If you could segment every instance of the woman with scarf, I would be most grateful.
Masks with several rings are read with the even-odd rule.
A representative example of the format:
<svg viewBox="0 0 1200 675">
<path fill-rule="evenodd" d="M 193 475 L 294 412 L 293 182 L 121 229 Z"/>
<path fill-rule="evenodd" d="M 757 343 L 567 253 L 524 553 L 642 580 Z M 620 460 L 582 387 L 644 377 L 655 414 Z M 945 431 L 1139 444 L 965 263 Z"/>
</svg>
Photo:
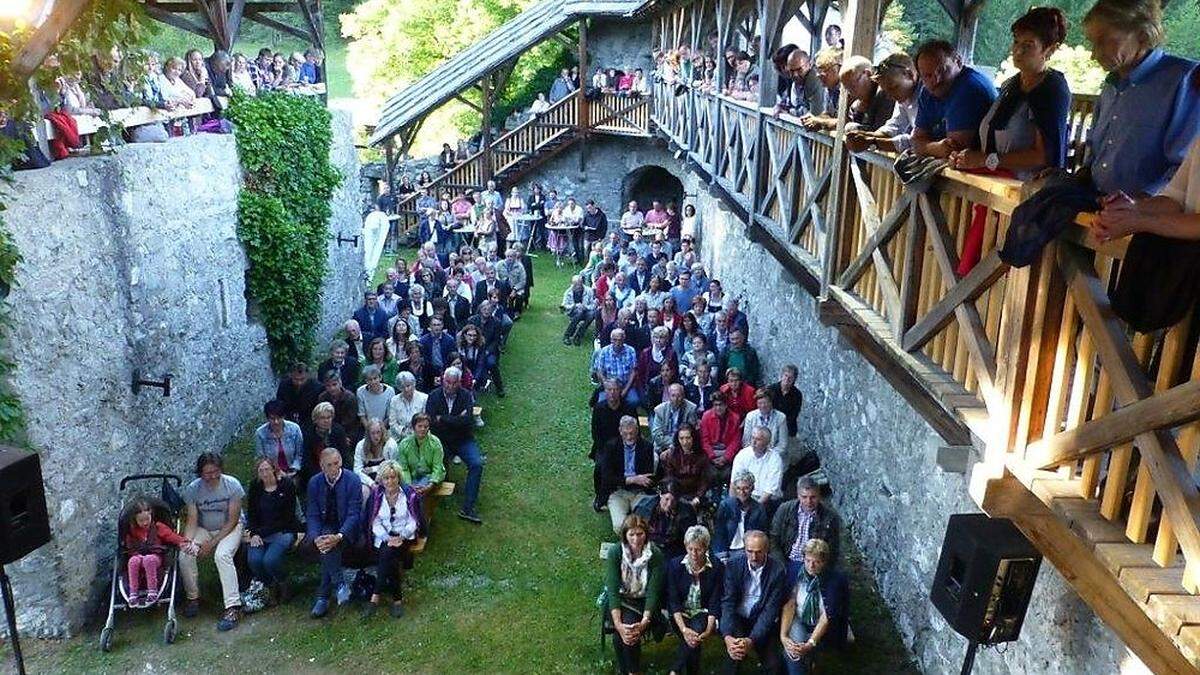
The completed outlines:
<svg viewBox="0 0 1200 675">
<path fill-rule="evenodd" d="M 672 560 L 667 567 L 668 606 L 675 631 L 681 639 L 671 671 L 678 674 L 696 675 L 700 672 L 701 650 L 705 641 L 717 634 L 722 596 L 723 567 L 720 562 L 709 558 L 708 551 L 710 540 L 709 532 L 702 524 L 689 527 L 684 536 L 685 555 Z"/>
<path fill-rule="evenodd" d="M 807 675 L 812 669 L 814 655 L 818 650 L 823 651 L 830 647 L 845 646 L 848 630 L 849 598 L 849 585 L 845 576 L 835 568 L 829 565 L 830 547 L 824 540 L 810 539 L 804 546 L 804 567 L 800 572 L 792 593 L 781 611 L 780 634 L 785 654 L 784 662 L 789 675 Z"/>
<path fill-rule="evenodd" d="M 630 515 L 624 520 L 620 532 L 620 544 L 610 548 L 607 556 L 605 585 L 607 605 L 616 634 L 613 640 L 618 668 L 622 674 L 641 673 L 641 644 L 643 637 L 659 619 L 664 581 L 664 559 L 658 548 L 649 541 L 649 527 L 645 519 L 637 515 Z"/>
</svg>

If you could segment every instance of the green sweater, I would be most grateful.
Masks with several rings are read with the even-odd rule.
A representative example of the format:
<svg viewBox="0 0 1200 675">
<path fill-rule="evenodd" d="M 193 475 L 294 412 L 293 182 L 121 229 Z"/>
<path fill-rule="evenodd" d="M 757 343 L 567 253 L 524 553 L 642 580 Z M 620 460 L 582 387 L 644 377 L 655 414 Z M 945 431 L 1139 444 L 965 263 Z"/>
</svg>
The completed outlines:
<svg viewBox="0 0 1200 675">
<path fill-rule="evenodd" d="M 399 366 L 395 358 L 387 360 L 381 368 L 382 379 L 383 383 L 394 388 L 398 393 L 400 389 L 397 385 L 396 379 L 399 372 Z M 361 373 L 369 365 L 375 365 L 365 362 L 361 364 L 360 373 L 356 386 L 360 387 L 366 384 L 365 376 Z"/>
<path fill-rule="evenodd" d="M 401 440 L 397 449 L 397 459 L 401 468 L 401 479 L 404 484 L 411 484 L 415 478 L 419 478 L 427 476 L 432 484 L 440 483 L 445 477 L 445 469 L 442 442 L 430 432 L 423 443 L 418 443 L 416 435 L 410 435 Z"/>
<path fill-rule="evenodd" d="M 661 607 L 661 600 L 665 576 L 665 570 L 663 555 L 657 546 L 652 543 L 647 543 L 651 548 L 651 554 L 648 566 L 648 572 L 644 611 L 653 616 Z M 610 547 L 607 558 L 605 584 L 609 611 L 620 608 L 622 597 L 621 561 L 622 557 L 622 545 Z"/>
</svg>

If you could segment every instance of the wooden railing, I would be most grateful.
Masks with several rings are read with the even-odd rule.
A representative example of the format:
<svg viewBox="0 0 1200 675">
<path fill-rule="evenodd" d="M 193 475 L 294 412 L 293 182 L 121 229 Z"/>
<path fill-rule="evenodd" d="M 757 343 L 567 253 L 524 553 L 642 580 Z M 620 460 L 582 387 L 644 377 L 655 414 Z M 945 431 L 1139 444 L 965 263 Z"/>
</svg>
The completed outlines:
<svg viewBox="0 0 1200 675">
<path fill-rule="evenodd" d="M 1127 242 L 1099 245 L 1089 234 L 1087 217 L 1047 247 L 1037 262 L 1014 270 L 999 259 L 1014 209 L 1033 188 L 1017 181 L 946 170 L 925 189 L 902 185 L 892 168 L 894 157 L 880 153 L 843 154 L 830 134 L 805 131 L 797 120 L 692 89 L 670 101 L 667 84 L 659 84 L 654 110 L 656 126 L 717 186 L 720 197 L 748 216 L 752 239 L 762 242 L 811 288 L 821 288 L 822 315 L 868 336 L 892 369 L 911 379 L 948 419 L 956 419 L 987 447 L 982 475 L 1010 475 L 1048 504 L 1067 496 L 1074 515 L 1066 521 L 1078 532 L 1086 510 L 1106 525 L 1100 534 L 1085 532 L 1089 547 L 1100 541 L 1145 544 L 1147 564 L 1161 566 L 1156 593 L 1196 594 L 1200 577 L 1200 497 L 1192 474 L 1200 449 L 1200 326 L 1190 315 L 1172 328 L 1152 334 L 1133 333 L 1114 315 L 1106 295 L 1117 275 Z M 1096 99 L 1080 95 L 1071 108 L 1072 166 L 1080 164 Z M 1047 553 L 1077 587 L 1098 582 L 1074 568 L 1070 558 Z M 971 231 L 978 237 L 978 263 L 969 269 L 958 267 Z M 996 510 L 1035 530 L 1016 512 Z M 981 504 L 998 505 L 1004 500 L 976 495 Z M 1052 537 L 1039 542 L 1054 549 Z"/>
<path fill-rule="evenodd" d="M 499 185 L 504 183 L 539 156 L 574 140 L 580 132 L 579 110 L 582 93 L 578 91 L 552 105 L 547 111 L 530 119 L 495 139 L 488 147 L 473 154 L 448 171 L 434 178 L 430 184 L 431 195 L 437 198 L 443 193 L 482 188 L 488 180 L 496 180 Z M 634 97 L 603 93 L 599 99 L 586 101 L 589 132 L 622 135 L 649 136 L 653 97 Z M 417 194 L 410 194 L 398 202 L 396 214 L 399 230 L 403 231 L 419 222 L 420 215 L 416 208 Z"/>
</svg>

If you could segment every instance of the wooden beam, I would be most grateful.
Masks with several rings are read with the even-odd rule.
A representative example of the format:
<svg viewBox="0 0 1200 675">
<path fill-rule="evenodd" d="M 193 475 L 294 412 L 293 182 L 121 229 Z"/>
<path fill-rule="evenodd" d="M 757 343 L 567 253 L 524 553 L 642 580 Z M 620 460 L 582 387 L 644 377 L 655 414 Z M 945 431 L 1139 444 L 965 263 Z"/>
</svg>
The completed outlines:
<svg viewBox="0 0 1200 675">
<path fill-rule="evenodd" d="M 1077 308 L 1094 342 L 1101 362 L 1109 376 L 1118 404 L 1127 405 L 1153 396 L 1153 390 L 1125 334 L 1124 324 L 1114 313 L 1107 299 L 1107 294 L 1090 263 L 1081 252 L 1069 246 L 1059 248 L 1059 263 Z M 1137 441 L 1142 461 L 1149 471 L 1162 504 L 1163 514 L 1172 521 L 1172 525 L 1183 551 L 1189 572 L 1185 578 L 1196 579 L 1196 567 L 1200 562 L 1200 493 L 1173 434 L 1167 431 L 1158 430 L 1138 435 Z M 1189 592 L 1196 592 L 1197 588 L 1188 588 Z"/>
<path fill-rule="evenodd" d="M 296 2 L 260 2 L 256 0 L 247 0 L 247 6 L 258 12 L 294 12 L 296 8 Z M 171 13 L 196 13 L 197 9 L 193 3 L 189 1 L 160 2 L 152 1 L 144 3 L 148 6 L 152 5 Z"/>
<path fill-rule="evenodd" d="M 23 81 L 36 71 L 48 55 L 52 53 L 64 34 L 88 6 L 92 0 L 57 0 L 53 6 L 53 10 L 44 23 L 33 31 L 28 40 L 21 44 L 11 62 L 12 74 L 15 80 Z"/>
<path fill-rule="evenodd" d="M 578 61 L 580 84 L 580 89 L 585 89 L 588 82 L 588 20 L 586 16 L 579 19 L 578 30 Z M 588 118 L 589 103 L 584 96 L 577 96 L 578 103 L 577 120 L 580 131 L 586 135 L 590 125 Z"/>
<path fill-rule="evenodd" d="M 1200 419 L 1200 380 L 1193 380 L 1168 389 L 1149 398 L 1143 399 L 1117 409 L 1103 416 L 1030 444 L 1025 455 L 1025 461 L 1036 469 L 1047 469 L 1088 456 L 1103 449 L 1130 441 L 1143 434 L 1157 430 L 1170 428 Z"/>
<path fill-rule="evenodd" d="M 309 40 L 309 34 L 305 31 L 254 10 L 250 7 L 246 7 L 245 18 L 264 26 L 306 41 Z"/>
<path fill-rule="evenodd" d="M 938 332 L 954 319 L 954 311 L 957 306 L 967 302 L 972 302 L 985 292 L 1000 277 L 1008 270 L 1008 266 L 999 259 L 998 252 L 994 251 L 983 258 L 973 269 L 948 291 L 946 295 L 933 306 L 920 321 L 904 334 L 901 346 L 906 351 L 911 352 L 920 348 Z"/>
<path fill-rule="evenodd" d="M 981 507 L 989 516 L 1009 518 L 1054 566 L 1095 613 L 1113 630 L 1150 670 L 1156 673 L 1195 673 L 1196 669 L 1183 655 L 1180 650 L 1123 588 L 1090 548 L 1044 503 L 1011 474 L 1006 474 L 1002 479 L 988 481 Z"/>
<path fill-rule="evenodd" d="M 866 241 L 862 250 L 856 258 L 848 265 L 837 281 L 837 285 L 847 288 L 853 285 L 865 271 L 867 266 L 871 261 L 873 251 L 888 244 L 891 240 L 906 223 L 905 215 L 912 201 L 912 194 L 906 190 L 882 221 L 879 226 Z M 920 227 L 913 227 L 912 232 L 918 231 Z"/>
<path fill-rule="evenodd" d="M 324 40 L 319 22 L 309 4 L 309 0 L 298 0 L 298 5 L 311 33 L 312 44 L 324 51 Z"/>
<path fill-rule="evenodd" d="M 247 0 L 234 0 L 229 12 L 228 21 L 229 31 L 231 38 L 231 43 L 236 43 L 239 34 L 243 19 Z"/>
<path fill-rule="evenodd" d="M 483 111 L 481 106 L 467 99 L 460 94 L 454 94 L 452 98 L 465 105 L 466 105 L 474 110 L 479 113 L 482 114 Z"/>
<path fill-rule="evenodd" d="M 148 16 L 160 22 L 199 36 L 210 39 L 212 38 L 209 28 L 201 25 L 192 20 L 183 17 L 173 13 L 168 13 L 153 5 L 145 5 L 145 10 Z"/>
</svg>

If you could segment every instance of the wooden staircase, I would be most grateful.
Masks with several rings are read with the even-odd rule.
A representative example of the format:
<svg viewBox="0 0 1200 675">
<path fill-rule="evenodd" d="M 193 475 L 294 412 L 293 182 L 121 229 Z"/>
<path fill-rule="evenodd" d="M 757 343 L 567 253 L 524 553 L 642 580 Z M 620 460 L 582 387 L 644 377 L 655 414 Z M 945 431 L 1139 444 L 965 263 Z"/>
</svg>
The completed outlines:
<svg viewBox="0 0 1200 675">
<path fill-rule="evenodd" d="M 502 135 L 449 171 L 434 178 L 431 185 L 433 195 L 483 189 L 488 180 L 494 180 L 503 192 L 535 169 L 587 137 L 599 134 L 630 136 L 649 138 L 651 134 L 650 111 L 650 98 L 635 98 L 606 94 L 594 100 L 585 100 L 580 90 L 555 103 L 544 113 L 530 119 Z M 397 208 L 406 228 L 416 222 L 420 214 L 414 209 L 417 195 L 413 194 L 400 201 Z"/>
</svg>

